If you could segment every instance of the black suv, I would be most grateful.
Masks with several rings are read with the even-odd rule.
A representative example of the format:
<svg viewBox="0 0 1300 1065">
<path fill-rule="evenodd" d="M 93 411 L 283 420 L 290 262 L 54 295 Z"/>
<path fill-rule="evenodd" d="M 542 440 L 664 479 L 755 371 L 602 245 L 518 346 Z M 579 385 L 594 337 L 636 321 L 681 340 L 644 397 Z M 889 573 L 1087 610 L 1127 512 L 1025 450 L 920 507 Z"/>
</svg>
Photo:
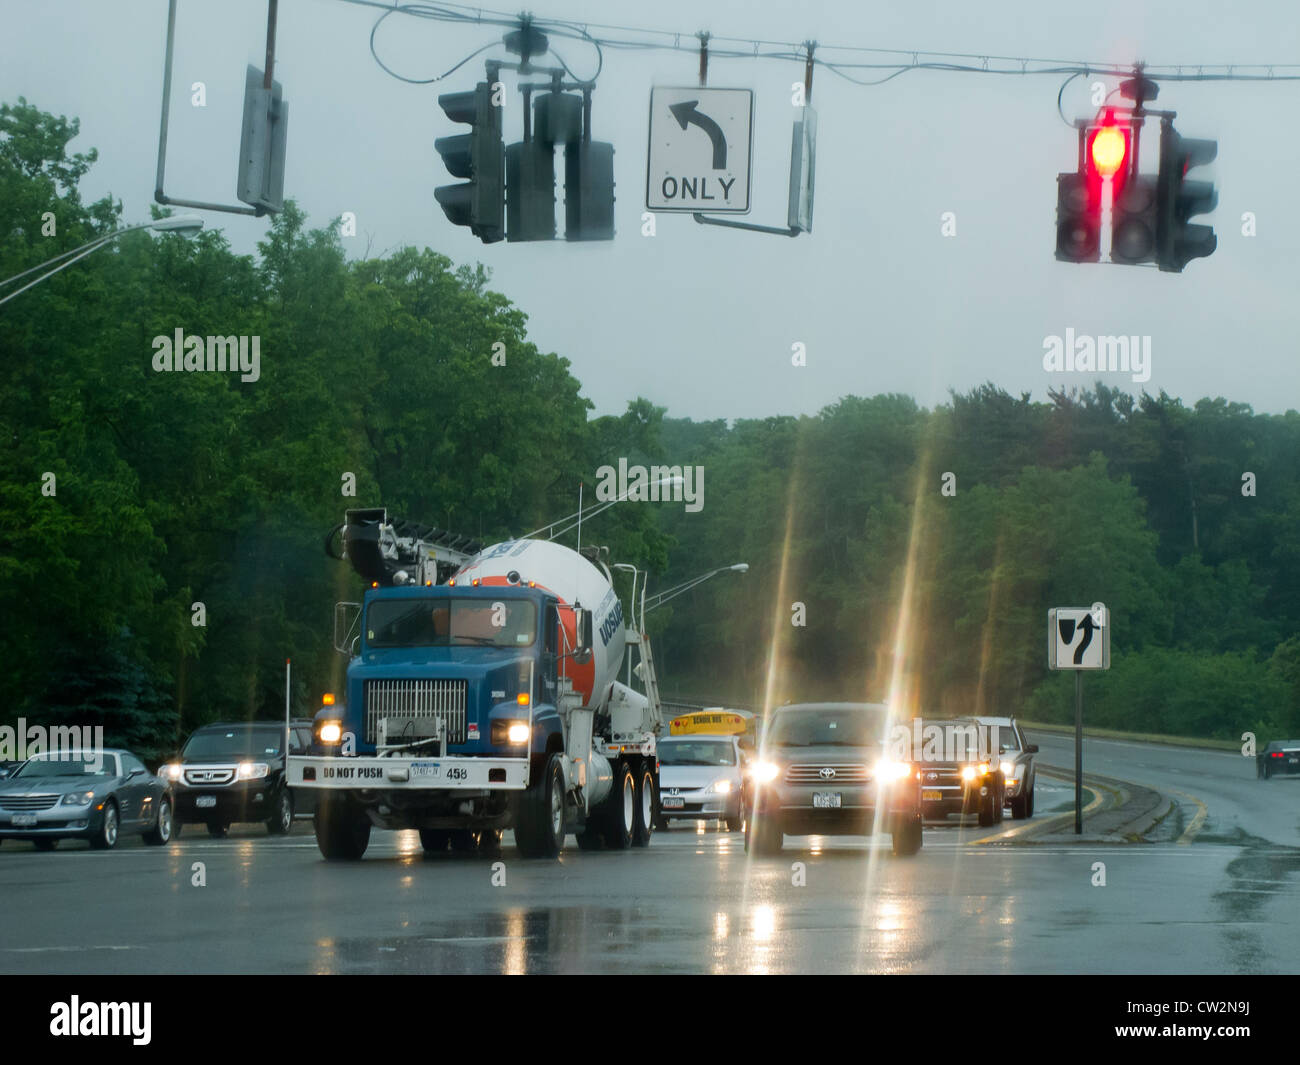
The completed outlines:
<svg viewBox="0 0 1300 1065">
<path fill-rule="evenodd" d="M 171 784 L 174 794 L 175 835 L 179 835 L 184 823 L 203 823 L 213 838 L 225 837 L 231 823 L 263 821 L 271 834 L 288 834 L 295 816 L 311 816 L 314 812 L 314 793 L 286 786 L 284 749 L 285 727 L 284 722 L 213 723 L 199 728 L 189 737 L 178 757 L 162 767 L 159 774 Z M 289 726 L 289 754 L 302 754 L 311 742 L 311 721 L 295 720 Z"/>
</svg>

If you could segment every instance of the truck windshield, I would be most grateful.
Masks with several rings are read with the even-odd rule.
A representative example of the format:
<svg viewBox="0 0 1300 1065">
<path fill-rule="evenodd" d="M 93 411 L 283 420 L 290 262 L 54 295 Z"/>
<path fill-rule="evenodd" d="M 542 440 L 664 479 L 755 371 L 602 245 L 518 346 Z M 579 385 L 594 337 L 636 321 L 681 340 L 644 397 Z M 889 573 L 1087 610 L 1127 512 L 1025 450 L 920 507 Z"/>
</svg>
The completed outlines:
<svg viewBox="0 0 1300 1065">
<path fill-rule="evenodd" d="M 536 636 L 536 606 L 529 600 L 474 598 L 454 598 L 375 600 L 367 608 L 366 639 L 370 647 L 402 647 L 472 645 L 519 647 L 532 645 Z"/>
<path fill-rule="evenodd" d="M 283 741 L 283 729 L 279 727 L 250 728 L 242 727 L 199 732 L 192 736 L 184 747 L 183 758 L 198 758 L 245 755 L 256 756 L 274 756 L 280 753 Z"/>
<path fill-rule="evenodd" d="M 871 710 L 826 709 L 811 710 L 777 711 L 766 742 L 777 747 L 838 746 L 866 747 L 876 745 L 884 738 L 886 731 L 885 713 Z"/>
</svg>

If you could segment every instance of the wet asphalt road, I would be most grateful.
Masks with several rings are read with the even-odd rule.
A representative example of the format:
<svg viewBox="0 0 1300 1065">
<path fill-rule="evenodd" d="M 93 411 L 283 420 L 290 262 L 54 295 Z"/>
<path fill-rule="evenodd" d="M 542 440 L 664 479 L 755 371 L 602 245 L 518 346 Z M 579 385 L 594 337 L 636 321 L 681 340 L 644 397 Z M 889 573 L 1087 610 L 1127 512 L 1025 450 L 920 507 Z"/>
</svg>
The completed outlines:
<svg viewBox="0 0 1300 1065">
<path fill-rule="evenodd" d="M 228 840 L 214 841 L 191 829 L 164 851 L 127 841 L 110 854 L 67 843 L 50 855 L 10 842 L 0 848 L 0 971 L 49 973 L 698 972 L 1291 973 L 1300 971 L 1300 851 L 1295 848 L 1300 779 L 1257 783 L 1244 760 L 1187 750 L 1102 748 L 1089 755 L 1089 768 L 1113 776 L 1172 777 L 1210 809 L 1198 836 L 1189 844 L 1111 846 L 1063 841 L 1014 846 L 973 844 L 994 831 L 954 823 L 926 828 L 923 852 L 912 860 L 891 857 L 887 840 L 790 838 L 781 857 L 749 860 L 741 835 L 682 823 L 657 834 L 649 850 L 584 853 L 571 844 L 558 863 L 522 861 L 507 836 L 500 854 L 424 858 L 415 833 L 376 832 L 361 864 L 325 864 L 305 823 L 289 838 L 269 838 L 259 826 L 234 829 Z M 1070 806 L 1068 784 L 1039 778 L 1039 815 Z M 1036 735 L 1049 761 L 1062 764 L 1068 742 Z M 194 886 L 199 862 L 207 885 Z"/>
</svg>

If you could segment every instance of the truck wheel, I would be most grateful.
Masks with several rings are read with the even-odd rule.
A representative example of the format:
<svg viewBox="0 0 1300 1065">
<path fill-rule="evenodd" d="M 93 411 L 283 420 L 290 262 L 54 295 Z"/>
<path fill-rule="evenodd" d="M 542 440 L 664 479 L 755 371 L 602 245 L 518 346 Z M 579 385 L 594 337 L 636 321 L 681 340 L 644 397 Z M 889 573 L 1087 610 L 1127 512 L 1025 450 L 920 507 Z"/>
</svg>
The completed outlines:
<svg viewBox="0 0 1300 1065">
<path fill-rule="evenodd" d="M 1005 796 L 1005 783 L 1000 783 L 996 790 L 994 809 L 994 824 L 1002 824 L 1005 814 L 1004 812 L 1006 799 Z"/>
<path fill-rule="evenodd" d="M 914 818 L 895 828 L 892 834 L 892 851 L 895 856 L 912 856 L 918 853 L 922 846 L 922 818 L 918 813 Z"/>
<path fill-rule="evenodd" d="M 427 829 L 423 828 L 418 831 L 423 850 L 426 854 L 441 853 L 448 849 L 450 831 L 441 829 Z"/>
<path fill-rule="evenodd" d="M 564 778 L 559 754 L 551 754 L 541 774 L 520 797 L 517 808 L 515 831 L 516 846 L 525 858 L 557 858 L 562 851 L 566 836 Z"/>
<path fill-rule="evenodd" d="M 1025 818 L 1033 818 L 1035 802 L 1034 793 L 1034 781 L 1031 779 L 1028 786 Z"/>
<path fill-rule="evenodd" d="M 362 812 L 345 800 L 321 800 L 314 817 L 315 832 L 319 849 L 326 860 L 359 860 L 367 848 L 371 831 L 371 825 Z"/>
<path fill-rule="evenodd" d="M 1014 820 L 1020 820 L 1026 818 L 1027 814 L 1027 793 L 1012 798 L 1010 804 L 1012 816 Z"/>
<path fill-rule="evenodd" d="M 632 842 L 635 847 L 647 847 L 651 840 L 657 815 L 657 792 L 653 775 L 649 769 L 643 767 L 640 771 L 636 791 L 636 811 Z"/>
<path fill-rule="evenodd" d="M 744 823 L 743 817 L 738 816 L 733 818 L 729 817 L 725 818 L 725 826 L 728 832 L 736 832 L 742 830 Z"/>
<path fill-rule="evenodd" d="M 978 815 L 978 825 L 981 827 L 989 827 L 993 825 L 996 819 L 994 809 L 997 798 L 995 791 L 985 796 L 979 808 Z"/>
<path fill-rule="evenodd" d="M 266 823 L 269 835 L 285 835 L 291 831 L 293 820 L 293 805 L 291 793 L 287 787 L 282 787 L 275 801 L 273 813 Z"/>
<path fill-rule="evenodd" d="M 627 763 L 623 761 L 615 771 L 613 785 L 604 805 L 603 832 L 605 842 L 610 849 L 626 849 L 632 844 L 635 827 L 637 804 L 635 782 Z"/>
</svg>

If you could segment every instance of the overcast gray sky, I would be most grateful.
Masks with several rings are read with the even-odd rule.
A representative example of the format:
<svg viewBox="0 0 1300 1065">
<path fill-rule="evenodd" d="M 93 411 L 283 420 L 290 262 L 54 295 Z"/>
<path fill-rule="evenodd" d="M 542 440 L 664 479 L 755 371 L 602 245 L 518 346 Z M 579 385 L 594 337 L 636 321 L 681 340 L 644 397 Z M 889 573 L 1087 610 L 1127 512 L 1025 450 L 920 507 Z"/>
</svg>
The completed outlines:
<svg viewBox="0 0 1300 1065">
<path fill-rule="evenodd" d="M 656 237 L 641 236 L 650 86 L 696 84 L 695 54 L 607 49 L 595 96 L 594 136 L 616 144 L 616 240 L 588 245 L 482 243 L 446 220 L 431 193 L 451 181 L 432 147 L 435 137 L 461 132 L 436 105 L 438 93 L 468 89 L 483 76 L 479 58 L 435 86 L 411 86 L 386 75 L 373 61 L 366 42 L 378 12 L 331 0 L 281 0 L 276 73 L 291 104 L 286 189 L 318 226 L 347 210 L 357 213 L 359 235 L 343 242 L 353 256 L 412 243 L 491 267 L 494 285 L 526 311 L 536 344 L 566 356 L 599 413 L 616 413 L 637 394 L 696 419 L 812 412 L 846 394 L 909 393 L 928 406 L 985 381 L 1043 398 L 1051 384 L 1090 386 L 1097 375 L 1050 376 L 1043 369 L 1044 337 L 1066 333 L 1151 336 L 1151 378 L 1141 386 L 1124 373 L 1101 376 L 1108 384 L 1195 399 L 1219 394 L 1275 413 L 1297 406 L 1300 139 L 1295 134 L 1300 83 L 1165 83 L 1156 106 L 1177 110 L 1180 133 L 1218 140 L 1219 209 L 1210 216 L 1220 247 L 1176 276 L 1145 268 L 1061 264 L 1054 260 L 1056 173 L 1073 168 L 1076 135 L 1057 116 L 1059 77 L 910 72 L 878 87 L 858 87 L 819 68 L 812 95 L 819 122 L 814 232 L 794 239 L 702 227 L 686 216 L 658 215 Z M 1138 57 L 1152 64 L 1300 62 L 1300 18 L 1294 3 L 1092 2 L 743 3 L 732 0 L 536 0 L 535 16 L 769 40 L 1126 63 Z M 153 192 L 167 3 L 163 0 L 0 0 L 0 95 L 82 120 L 76 150 L 98 147 L 101 159 L 82 186 L 89 200 L 109 191 L 124 202 L 126 222 L 146 219 Z M 266 0 L 180 0 L 167 192 L 232 203 L 245 65 L 263 63 Z M 710 85 L 755 89 L 753 223 L 784 224 L 795 62 L 715 59 Z M 501 31 L 393 15 L 380 30 L 376 45 L 387 64 L 414 78 L 438 74 Z M 238 250 L 252 252 L 268 221 L 209 213 Z M 595 69 L 593 50 L 572 40 L 553 43 L 578 75 Z M 1092 114 L 1086 79 L 1076 79 L 1064 93 L 1068 117 Z M 507 140 L 520 139 L 520 98 L 508 99 Z M 207 107 L 190 107 L 189 86 L 205 82 Z M 1241 235 L 1243 212 L 1257 216 L 1257 237 Z M 955 212 L 957 236 L 941 236 L 941 217 Z M 807 366 L 790 365 L 795 342 L 806 344 Z M 1143 169 L 1154 167 L 1155 135 L 1149 136 Z"/>
</svg>

